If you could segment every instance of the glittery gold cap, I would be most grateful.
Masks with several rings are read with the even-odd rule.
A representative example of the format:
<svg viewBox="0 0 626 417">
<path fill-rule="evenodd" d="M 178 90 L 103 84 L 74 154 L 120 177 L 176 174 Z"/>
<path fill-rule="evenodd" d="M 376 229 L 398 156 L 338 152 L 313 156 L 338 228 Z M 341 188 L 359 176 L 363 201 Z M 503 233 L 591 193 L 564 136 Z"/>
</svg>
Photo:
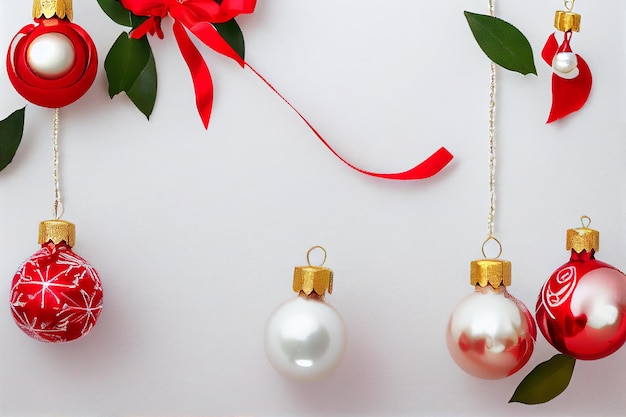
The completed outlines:
<svg viewBox="0 0 626 417">
<path fill-rule="evenodd" d="M 48 19 L 56 16 L 61 19 L 65 18 L 70 21 L 73 19 L 73 15 L 72 0 L 34 0 L 33 5 L 33 18 L 37 19 L 42 17 Z"/>
<path fill-rule="evenodd" d="M 580 27 L 581 15 L 574 13 L 570 11 L 556 11 L 554 25 L 556 29 L 562 32 L 572 31 L 576 32 L 580 32 Z"/>
<path fill-rule="evenodd" d="M 507 286 L 511 285 L 511 262 L 498 259 L 482 259 L 480 260 L 472 261 L 470 265 L 470 284 L 474 286 L 479 284 L 482 288 L 490 284 L 493 288 L 497 288 L 501 285 Z"/>
<path fill-rule="evenodd" d="M 64 241 L 68 246 L 73 247 L 75 242 L 75 225 L 70 222 L 62 220 L 49 220 L 40 222 L 39 227 L 39 233 L 38 244 L 44 244 L 51 241 L 55 244 L 58 244 Z"/>
<path fill-rule="evenodd" d="M 295 267 L 294 271 L 293 288 L 294 292 L 303 292 L 307 295 L 309 295 L 313 292 L 320 296 L 324 295 L 326 291 L 332 294 L 333 282 L 333 271 L 329 268 L 321 266 L 309 266 L 303 266 Z"/>
<path fill-rule="evenodd" d="M 584 249 L 587 253 L 592 251 L 590 250 L 599 251 L 599 231 L 585 227 L 572 229 L 567 229 L 566 242 L 566 248 L 568 251 L 572 249 L 578 253 L 582 252 Z"/>
</svg>

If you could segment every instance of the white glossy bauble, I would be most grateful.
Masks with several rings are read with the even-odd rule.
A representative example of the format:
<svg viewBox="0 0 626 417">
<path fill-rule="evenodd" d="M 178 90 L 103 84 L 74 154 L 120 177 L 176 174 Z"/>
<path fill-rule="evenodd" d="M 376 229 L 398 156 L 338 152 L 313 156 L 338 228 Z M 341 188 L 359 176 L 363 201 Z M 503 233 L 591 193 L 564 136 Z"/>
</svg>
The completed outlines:
<svg viewBox="0 0 626 417">
<path fill-rule="evenodd" d="M 27 61 L 29 68 L 40 77 L 46 79 L 57 79 L 67 74 L 74 66 L 76 55 L 74 47 L 70 39 L 66 36 L 62 34 L 53 32 L 43 34 L 34 39 L 27 48 Z"/>
<path fill-rule="evenodd" d="M 447 331 L 447 344 L 451 355 L 459 367 L 475 377 L 486 379 L 500 379 L 513 374 L 526 364 L 532 354 L 536 337 L 536 326 L 532 316 L 526 307 L 507 292 L 504 286 L 494 289 L 489 285 L 484 288 L 477 286 L 475 292 L 461 301 L 454 310 L 449 321 Z"/>
<path fill-rule="evenodd" d="M 552 64 L 552 68 L 556 74 L 563 78 L 570 79 L 574 78 L 579 75 L 578 64 L 578 60 L 576 55 L 572 52 L 560 52 L 555 55 Z"/>
<path fill-rule="evenodd" d="M 337 367 L 344 353 L 347 340 L 345 326 L 340 316 L 333 308 L 322 301 L 307 296 L 300 296 L 285 303 L 274 312 L 269 319 L 265 331 L 265 348 L 268 359 L 277 371 L 285 376 L 298 380 L 312 380 L 330 373 Z"/>
</svg>

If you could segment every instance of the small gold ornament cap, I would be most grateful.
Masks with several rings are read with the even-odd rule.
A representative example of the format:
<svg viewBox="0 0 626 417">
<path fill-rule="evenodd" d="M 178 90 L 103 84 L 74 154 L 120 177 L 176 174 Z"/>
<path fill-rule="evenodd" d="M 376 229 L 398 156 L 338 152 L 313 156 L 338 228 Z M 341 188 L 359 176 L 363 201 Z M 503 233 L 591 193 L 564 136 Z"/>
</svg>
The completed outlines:
<svg viewBox="0 0 626 417">
<path fill-rule="evenodd" d="M 33 18 L 37 19 L 42 18 L 50 19 L 55 16 L 61 19 L 66 19 L 70 21 L 73 19 L 73 11 L 72 0 L 33 0 Z"/>
<path fill-rule="evenodd" d="M 562 32 L 569 32 L 567 31 L 579 32 L 580 30 L 581 15 L 570 11 L 564 11 L 560 10 L 555 12 L 555 16 L 554 25 L 556 29 Z"/>
<path fill-rule="evenodd" d="M 293 286 L 293 290 L 298 293 L 302 292 L 307 295 L 314 293 L 320 296 L 324 296 L 325 292 L 332 293 L 333 283 L 333 271 L 329 268 L 323 266 L 326 260 L 327 252 L 322 246 L 313 246 L 307 253 L 307 266 L 298 266 L 294 268 Z M 310 254 L 314 249 L 319 249 L 323 251 L 324 258 L 320 266 L 316 266 L 310 264 Z"/>
<path fill-rule="evenodd" d="M 70 222 L 62 220 L 49 220 L 40 222 L 39 227 L 39 233 L 38 242 L 40 245 L 52 241 L 55 245 L 64 242 L 69 246 L 73 248 L 75 241 L 75 225 Z"/>
<path fill-rule="evenodd" d="M 573 250 L 578 253 L 583 251 L 590 252 L 594 250 L 595 252 L 599 251 L 599 231 L 589 228 L 591 220 L 588 216 L 582 216 L 581 218 L 582 228 L 568 229 L 566 236 L 566 250 Z"/>
<path fill-rule="evenodd" d="M 489 285 L 497 289 L 500 285 L 509 286 L 511 285 L 511 262 L 505 260 L 495 259 L 483 259 L 470 262 L 470 284 L 473 286 L 479 285 L 482 287 Z"/>
</svg>

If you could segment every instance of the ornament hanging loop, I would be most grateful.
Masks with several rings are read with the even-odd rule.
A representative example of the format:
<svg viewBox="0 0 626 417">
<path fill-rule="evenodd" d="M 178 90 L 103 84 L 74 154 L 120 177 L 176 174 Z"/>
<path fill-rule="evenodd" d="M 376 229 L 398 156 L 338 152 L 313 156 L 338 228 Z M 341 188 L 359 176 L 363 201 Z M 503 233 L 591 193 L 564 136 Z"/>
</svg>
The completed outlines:
<svg viewBox="0 0 626 417">
<path fill-rule="evenodd" d="M 318 245 L 311 247 L 307 252 L 306 256 L 308 265 L 313 267 L 310 260 L 310 256 L 311 252 L 317 249 L 320 249 L 323 253 L 323 257 L 322 262 L 317 266 L 322 266 L 325 264 L 327 257 L 327 251 L 321 246 Z"/>
<path fill-rule="evenodd" d="M 584 215 L 580 217 L 581 223 L 581 224 L 583 228 L 589 228 L 589 227 L 591 223 L 591 219 L 589 216 L 585 215 Z"/>
<path fill-rule="evenodd" d="M 565 8 L 570 12 L 573 10 L 574 6 L 575 0 L 565 0 L 564 3 Z"/>
<path fill-rule="evenodd" d="M 500 241 L 496 238 L 494 236 L 490 235 L 483 243 L 481 248 L 483 256 L 487 259 L 489 258 L 486 253 L 486 247 L 489 242 L 492 241 L 496 244 L 498 248 L 498 252 L 496 256 L 491 259 L 495 259 L 499 258 L 502 253 L 502 246 Z"/>
</svg>

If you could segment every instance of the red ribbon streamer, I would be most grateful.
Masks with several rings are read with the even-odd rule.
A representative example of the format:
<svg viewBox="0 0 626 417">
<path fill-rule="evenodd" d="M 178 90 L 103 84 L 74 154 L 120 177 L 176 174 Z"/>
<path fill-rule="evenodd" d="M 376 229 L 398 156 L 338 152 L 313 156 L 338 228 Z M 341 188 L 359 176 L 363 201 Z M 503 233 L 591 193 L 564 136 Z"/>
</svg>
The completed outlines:
<svg viewBox="0 0 626 417">
<path fill-rule="evenodd" d="M 418 165 L 404 172 L 387 174 L 370 172 L 357 167 L 350 163 L 338 154 L 322 136 L 312 124 L 268 81 L 248 63 L 245 65 L 252 70 L 255 74 L 296 113 L 325 146 L 340 160 L 349 167 L 363 174 L 370 176 L 387 179 L 398 180 L 414 180 L 427 178 L 433 176 L 443 169 L 453 158 L 453 155 L 444 147 L 439 148 L 435 153 Z"/>
<path fill-rule="evenodd" d="M 377 173 L 364 170 L 353 165 L 338 154 L 303 115 L 259 73 L 241 58 L 216 30 L 212 23 L 223 23 L 242 13 L 253 13 L 257 0 L 224 0 L 220 3 L 213 0 L 120 0 L 123 6 L 135 14 L 149 17 L 146 21 L 131 32 L 131 37 L 136 39 L 148 34 L 164 38 L 160 26 L 161 19 L 169 14 L 174 20 L 173 31 L 182 55 L 191 73 L 196 97 L 196 105 L 204 126 L 208 129 L 213 99 L 213 85 L 210 72 L 200 53 L 189 37 L 187 30 L 194 34 L 199 40 L 217 52 L 234 60 L 242 67 L 247 66 L 276 94 L 288 105 L 289 105 L 318 138 L 338 159 L 351 168 L 365 175 L 392 180 L 414 180 L 428 178 L 438 173 L 453 159 L 453 155 L 443 146 L 420 164 L 406 171 L 398 173 Z"/>
</svg>

